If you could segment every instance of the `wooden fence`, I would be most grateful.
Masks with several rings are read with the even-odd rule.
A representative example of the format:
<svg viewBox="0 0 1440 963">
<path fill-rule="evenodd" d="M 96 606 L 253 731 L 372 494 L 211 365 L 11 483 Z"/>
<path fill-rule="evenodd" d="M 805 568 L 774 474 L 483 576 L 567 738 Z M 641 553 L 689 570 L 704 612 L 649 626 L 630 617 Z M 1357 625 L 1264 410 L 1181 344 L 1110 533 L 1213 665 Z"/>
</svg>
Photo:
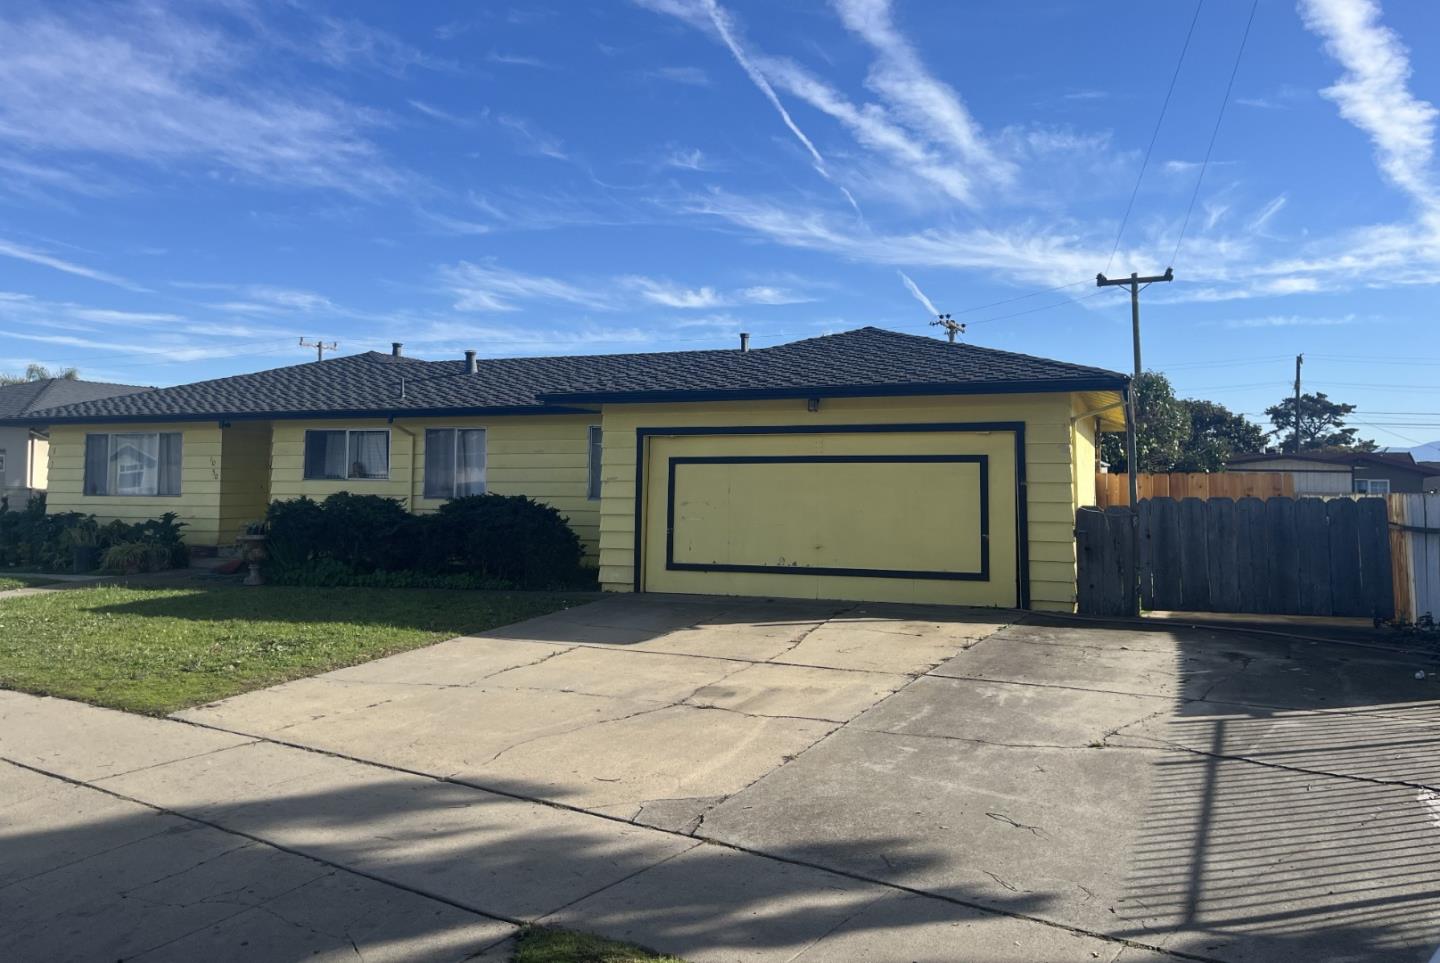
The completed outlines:
<svg viewBox="0 0 1440 963">
<path fill-rule="evenodd" d="M 1392 545 L 1385 498 L 1296 498 L 1278 497 L 1260 498 L 1155 498 L 1140 501 L 1139 603 L 1143 609 L 1391 618 L 1397 607 L 1392 574 Z M 1076 522 L 1080 612 L 1104 615 L 1133 614 L 1136 610 L 1133 548 L 1130 539 L 1131 512 L 1126 508 L 1080 508 Z"/>
<path fill-rule="evenodd" d="M 1392 494 L 1388 496 L 1391 548 L 1395 588 L 1395 606 L 1397 617 L 1414 623 L 1428 614 L 1431 618 L 1440 618 L 1440 494 Z"/>
<path fill-rule="evenodd" d="M 1228 471 L 1212 473 L 1140 473 L 1137 478 L 1140 499 L 1161 498 L 1199 498 L 1226 497 L 1234 499 L 1249 497 L 1294 497 L 1296 493 L 1293 473 L 1285 472 L 1259 472 Z M 1129 506 L 1128 475 L 1123 473 L 1102 473 L 1096 473 L 1096 499 L 1098 507 Z"/>
</svg>

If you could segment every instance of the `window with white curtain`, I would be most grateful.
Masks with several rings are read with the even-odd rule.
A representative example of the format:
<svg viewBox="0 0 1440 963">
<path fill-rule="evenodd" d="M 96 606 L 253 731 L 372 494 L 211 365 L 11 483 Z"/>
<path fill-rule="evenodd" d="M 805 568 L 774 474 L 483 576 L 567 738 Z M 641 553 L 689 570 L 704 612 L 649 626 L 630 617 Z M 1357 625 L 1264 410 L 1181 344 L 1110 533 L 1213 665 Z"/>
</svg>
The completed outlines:
<svg viewBox="0 0 1440 963">
<path fill-rule="evenodd" d="M 1390 479 L 1355 479 L 1354 484 L 1355 493 L 1363 493 L 1373 495 L 1388 495 L 1390 491 Z"/>
<path fill-rule="evenodd" d="M 308 480 L 388 479 L 389 475 L 389 430 L 306 430 L 305 435 L 303 475 Z"/>
<path fill-rule="evenodd" d="M 425 431 L 424 498 L 445 499 L 486 493 L 486 433 L 484 429 L 439 428 Z"/>
<path fill-rule="evenodd" d="M 602 438 L 602 426 L 590 426 L 588 430 L 587 495 L 589 499 L 595 500 L 601 498 Z"/>
<path fill-rule="evenodd" d="M 91 433 L 86 435 L 83 488 L 85 495 L 146 496 L 175 496 L 181 494 L 181 470 L 182 436 L 180 432 L 126 432 L 122 433 Z"/>
</svg>

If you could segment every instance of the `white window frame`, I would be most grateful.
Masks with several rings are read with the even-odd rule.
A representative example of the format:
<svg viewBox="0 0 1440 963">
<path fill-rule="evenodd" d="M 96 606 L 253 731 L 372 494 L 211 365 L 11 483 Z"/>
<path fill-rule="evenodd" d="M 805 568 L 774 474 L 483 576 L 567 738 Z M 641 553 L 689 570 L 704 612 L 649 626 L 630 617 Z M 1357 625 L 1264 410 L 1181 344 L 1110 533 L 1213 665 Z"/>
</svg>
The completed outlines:
<svg viewBox="0 0 1440 963">
<path fill-rule="evenodd" d="M 1374 495 L 1387 495 L 1391 493 L 1390 479 L 1362 479 L 1356 478 L 1354 482 L 1355 493 Z"/>
<path fill-rule="evenodd" d="M 328 482 L 342 481 L 371 482 L 386 482 L 390 480 L 393 445 L 392 433 L 389 428 L 306 428 L 302 440 L 302 480 Z M 345 433 L 346 475 L 342 478 L 327 476 L 311 476 L 307 474 L 307 463 L 308 437 L 312 432 L 327 433 Z M 350 435 L 357 433 L 383 433 L 386 438 L 386 472 L 383 477 L 375 475 L 354 475 L 350 473 L 354 463 L 350 460 Z"/>
<path fill-rule="evenodd" d="M 177 431 L 122 431 L 118 432 L 86 432 L 82 458 L 81 497 L 179 498 L 183 493 L 184 447 L 184 433 Z M 162 436 L 172 436 L 177 439 L 180 451 L 180 472 L 174 492 L 160 492 L 161 470 L 157 464 L 155 474 L 155 492 L 118 492 L 118 467 L 115 462 L 115 440 L 118 436 L 154 436 L 157 461 L 160 457 L 161 441 Z M 90 437 L 102 437 L 106 439 L 105 474 L 105 490 L 101 492 L 89 492 L 89 463 L 88 459 L 89 441 Z"/>
<path fill-rule="evenodd" d="M 603 460 L 603 431 L 601 425 L 592 425 L 587 427 L 587 499 L 594 501 L 601 499 L 603 480 L 602 476 Z"/>
<path fill-rule="evenodd" d="M 434 496 L 426 494 L 429 489 L 429 479 L 422 462 L 421 496 L 433 501 L 446 501 L 458 497 L 454 492 L 458 481 L 461 432 L 479 432 L 482 437 L 482 450 L 484 461 L 481 471 L 481 491 L 473 494 L 485 494 L 489 492 L 488 481 L 489 454 L 488 449 L 488 430 L 484 427 L 453 425 L 437 425 L 425 427 L 426 450 L 428 454 L 430 441 L 429 433 L 433 431 L 453 431 L 451 457 L 452 475 L 449 496 Z"/>
</svg>

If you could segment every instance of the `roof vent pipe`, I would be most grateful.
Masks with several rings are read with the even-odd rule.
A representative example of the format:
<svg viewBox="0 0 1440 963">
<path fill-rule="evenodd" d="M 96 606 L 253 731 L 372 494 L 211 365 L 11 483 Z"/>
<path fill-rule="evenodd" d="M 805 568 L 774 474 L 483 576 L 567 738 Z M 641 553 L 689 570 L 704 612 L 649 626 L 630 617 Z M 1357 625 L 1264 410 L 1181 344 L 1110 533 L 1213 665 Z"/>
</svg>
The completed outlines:
<svg viewBox="0 0 1440 963">
<path fill-rule="evenodd" d="M 392 342 L 391 349 L 391 353 L 393 357 L 399 357 L 403 356 L 403 343 L 399 342 Z"/>
<path fill-rule="evenodd" d="M 749 342 L 750 334 L 747 332 L 741 332 L 739 336 L 740 338 L 740 352 L 749 352 Z"/>
<path fill-rule="evenodd" d="M 476 359 L 476 351 L 467 349 L 464 353 L 465 357 L 465 371 L 469 374 L 475 374 L 478 370 Z"/>
</svg>

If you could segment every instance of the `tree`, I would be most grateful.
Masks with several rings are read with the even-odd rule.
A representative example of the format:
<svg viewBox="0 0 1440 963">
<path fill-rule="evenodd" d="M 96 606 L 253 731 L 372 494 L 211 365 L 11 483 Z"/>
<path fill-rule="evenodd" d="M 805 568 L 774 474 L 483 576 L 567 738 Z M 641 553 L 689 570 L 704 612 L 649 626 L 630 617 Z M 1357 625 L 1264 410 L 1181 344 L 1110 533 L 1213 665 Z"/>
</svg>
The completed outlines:
<svg viewBox="0 0 1440 963">
<path fill-rule="evenodd" d="M 1224 406 L 1214 402 L 1196 399 L 1181 400 L 1190 418 L 1190 435 L 1172 470 L 1184 472 L 1211 472 L 1223 470 L 1231 455 L 1263 451 L 1266 434 L 1261 427 L 1234 413 Z"/>
<path fill-rule="evenodd" d="M 1159 372 L 1147 371 L 1134 383 L 1140 410 L 1137 443 L 1140 472 L 1201 472 L 1222 470 L 1230 456 L 1240 453 L 1261 451 L 1266 433 L 1261 428 L 1217 403 L 1196 399 L 1176 399 L 1168 379 Z M 1124 433 L 1105 433 L 1101 441 L 1101 455 L 1115 473 L 1127 471 Z"/>
<path fill-rule="evenodd" d="M 62 369 L 51 370 L 40 364 L 32 363 L 27 366 L 23 375 L 12 375 L 0 373 L 0 385 L 10 385 L 56 378 L 71 380 L 78 380 L 78 371 L 73 367 Z"/>
<path fill-rule="evenodd" d="M 1296 413 L 1296 399 L 1292 396 L 1284 398 L 1279 404 L 1267 408 L 1265 412 L 1274 426 L 1276 435 L 1282 434 L 1281 447 L 1283 451 L 1311 451 L 1336 450 L 1373 451 L 1378 447 L 1374 441 L 1357 439 L 1358 429 L 1345 427 L 1345 419 L 1356 409 L 1355 405 L 1331 401 L 1323 391 L 1312 394 L 1303 394 L 1300 398 L 1300 444 L 1297 450 L 1295 445 Z"/>
<path fill-rule="evenodd" d="M 1137 441 L 1138 466 L 1141 472 L 1168 472 L 1181 457 L 1183 447 L 1190 435 L 1190 419 L 1183 402 L 1178 401 L 1167 378 L 1160 372 L 1146 371 L 1133 384 L 1139 411 Z M 1107 433 L 1102 438 L 1101 447 L 1102 457 L 1114 472 L 1128 471 L 1124 433 Z"/>
</svg>

